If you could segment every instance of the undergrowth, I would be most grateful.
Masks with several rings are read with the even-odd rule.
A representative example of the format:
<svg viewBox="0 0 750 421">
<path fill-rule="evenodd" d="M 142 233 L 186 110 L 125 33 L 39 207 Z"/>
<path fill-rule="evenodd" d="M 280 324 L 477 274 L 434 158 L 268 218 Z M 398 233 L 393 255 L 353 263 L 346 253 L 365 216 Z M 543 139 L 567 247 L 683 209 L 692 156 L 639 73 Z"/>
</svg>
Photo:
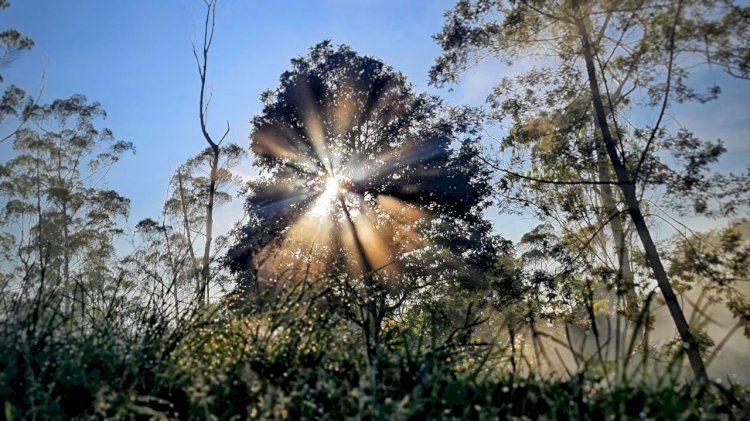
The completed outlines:
<svg viewBox="0 0 750 421">
<path fill-rule="evenodd" d="M 683 382 L 677 374 L 660 383 L 643 378 L 612 382 L 590 369 L 581 369 L 569 376 L 549 376 L 539 372 L 513 373 L 508 367 L 505 349 L 466 339 L 467 335 L 448 334 L 424 316 L 417 322 L 388 324 L 378 353 L 379 379 L 375 388 L 359 330 L 332 305 L 299 300 L 243 313 L 219 306 L 205 307 L 179 319 L 150 311 L 104 316 L 84 328 L 63 312 L 47 310 L 36 313 L 23 311 L 5 313 L 0 340 L 0 398 L 5 419 L 78 419 L 82 418 L 149 419 L 505 419 L 737 419 L 748 413 L 747 389 L 730 382 L 706 384 Z"/>
</svg>

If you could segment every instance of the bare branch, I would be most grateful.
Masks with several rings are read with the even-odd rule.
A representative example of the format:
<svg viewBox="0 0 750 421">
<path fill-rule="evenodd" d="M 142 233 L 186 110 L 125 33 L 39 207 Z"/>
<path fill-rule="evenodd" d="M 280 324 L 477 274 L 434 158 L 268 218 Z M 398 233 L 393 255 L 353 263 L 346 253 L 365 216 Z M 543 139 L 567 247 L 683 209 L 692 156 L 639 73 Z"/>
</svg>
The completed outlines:
<svg viewBox="0 0 750 421">
<path fill-rule="evenodd" d="M 496 170 L 517 178 L 546 184 L 563 185 L 613 185 L 632 184 L 632 181 L 619 182 L 621 181 L 610 181 L 588 180 L 555 180 L 543 179 L 525 175 L 504 168 L 482 157 L 480 159 L 486 164 Z"/>
</svg>

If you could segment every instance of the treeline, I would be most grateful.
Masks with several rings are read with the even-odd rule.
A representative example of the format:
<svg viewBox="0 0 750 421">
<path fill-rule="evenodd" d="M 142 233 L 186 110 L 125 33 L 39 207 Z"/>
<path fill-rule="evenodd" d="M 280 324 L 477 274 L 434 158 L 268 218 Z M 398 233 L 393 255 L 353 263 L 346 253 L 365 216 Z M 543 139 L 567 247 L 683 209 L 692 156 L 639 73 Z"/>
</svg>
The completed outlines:
<svg viewBox="0 0 750 421">
<path fill-rule="evenodd" d="M 738 366 L 730 351 L 748 345 L 750 302 L 747 297 L 750 245 L 747 221 L 739 220 L 722 230 L 678 236 L 666 246 L 653 239 L 652 230 L 683 215 L 738 216 L 747 211 L 750 173 L 717 173 L 711 168 L 726 151 L 721 142 L 700 139 L 686 127 L 674 130 L 664 122 L 674 104 L 690 101 L 709 102 L 720 94 L 718 86 L 695 86 L 689 72 L 709 64 L 739 79 L 748 79 L 748 6 L 719 1 L 637 2 L 458 1 L 435 38 L 442 50 L 428 76 L 435 86 L 458 83 L 462 73 L 489 56 L 508 62 L 539 59 L 532 71 L 500 80 L 482 109 L 447 104 L 436 96 L 416 92 L 405 76 L 381 61 L 327 41 L 313 46 L 281 75 L 278 86 L 262 94 L 263 111 L 252 119 L 250 152 L 259 177 L 247 182 L 232 173 L 245 160 L 245 149 L 208 130 L 208 63 L 214 39 L 216 0 L 208 0 L 202 42 L 193 48 L 198 69 L 197 122 L 207 147 L 174 171 L 162 213 L 126 227 L 131 201 L 105 185 L 108 170 L 136 147 L 103 126 L 104 109 L 80 95 L 47 103 L 10 83 L 0 101 L 1 143 L 12 144 L 13 156 L 1 165 L 0 392 L 5 418 L 478 418 L 740 418 L 749 411 L 746 372 L 738 380 L 722 374 Z M 495 210 L 532 215 L 541 222 L 515 245 L 498 234 L 484 215 Z M 214 234 L 214 211 L 236 195 L 245 199 L 247 216 L 225 237 Z M 0 32 L 5 67 L 34 42 L 14 29 Z"/>
</svg>

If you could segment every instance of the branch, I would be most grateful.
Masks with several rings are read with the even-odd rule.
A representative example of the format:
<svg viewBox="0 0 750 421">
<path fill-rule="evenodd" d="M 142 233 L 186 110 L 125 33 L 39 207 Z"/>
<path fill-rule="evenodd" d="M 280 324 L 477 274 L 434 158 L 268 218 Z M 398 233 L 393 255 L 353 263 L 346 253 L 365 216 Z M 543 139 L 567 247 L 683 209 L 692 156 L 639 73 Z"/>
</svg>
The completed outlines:
<svg viewBox="0 0 750 421">
<path fill-rule="evenodd" d="M 486 164 L 496 170 L 512 176 L 530 181 L 538 182 L 546 184 L 563 185 L 614 185 L 633 184 L 632 181 L 621 182 L 617 181 L 580 180 L 573 180 L 569 181 L 563 180 L 556 180 L 542 179 L 517 173 L 501 167 L 482 157 L 479 158 Z"/>
<path fill-rule="evenodd" d="M 675 51 L 675 46 L 676 28 L 678 24 L 682 7 L 682 1 L 680 1 L 677 6 L 675 17 L 670 35 L 669 56 L 667 67 L 667 78 L 665 84 L 665 90 L 664 99 L 657 120 L 634 172 L 632 179 L 636 180 L 643 164 L 648 154 L 650 148 L 655 138 L 657 132 L 659 128 L 667 107 L 669 99 L 669 95 L 671 88 L 671 82 L 673 70 L 673 66 Z"/>
<path fill-rule="evenodd" d="M 612 210 L 612 211 L 606 220 L 605 220 L 600 224 L 589 238 L 583 245 L 579 250 L 579 251 L 563 268 L 554 275 L 554 279 L 562 275 L 570 269 L 573 263 L 577 261 L 589 247 L 591 243 L 608 224 L 616 217 L 617 217 L 628 210 L 619 210 L 616 208 Z"/>
<path fill-rule="evenodd" d="M 45 70 L 42 70 L 39 91 L 36 98 L 32 102 L 28 108 L 29 112 L 22 115 L 17 127 L 5 136 L 0 139 L 0 144 L 5 142 L 19 132 L 28 121 L 31 117 L 31 111 L 38 106 L 38 104 L 44 91 L 44 83 L 46 72 Z"/>
</svg>

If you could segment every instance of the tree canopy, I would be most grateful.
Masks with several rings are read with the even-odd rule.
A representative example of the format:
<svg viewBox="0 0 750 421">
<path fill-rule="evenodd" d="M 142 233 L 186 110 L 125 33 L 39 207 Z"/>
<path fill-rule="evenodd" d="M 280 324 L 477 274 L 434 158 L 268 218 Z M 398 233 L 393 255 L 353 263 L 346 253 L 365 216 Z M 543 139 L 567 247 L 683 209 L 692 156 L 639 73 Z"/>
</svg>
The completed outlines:
<svg viewBox="0 0 750 421">
<path fill-rule="evenodd" d="M 588 156 L 594 179 L 571 179 L 569 173 L 544 165 L 539 169 L 556 178 L 526 175 L 501 167 L 511 180 L 521 179 L 545 184 L 600 186 L 605 218 L 596 231 L 611 222 L 621 275 L 628 259 L 620 214 L 627 213 L 640 240 L 649 266 L 667 304 L 697 377 L 706 377 L 699 349 L 674 293 L 642 210 L 644 189 L 659 186 L 665 196 L 679 199 L 666 202 L 679 210 L 691 205 L 696 213 L 711 213 L 708 204 L 719 205 L 718 213 L 729 213 L 748 200 L 750 177 L 746 174 L 712 174 L 707 170 L 725 150 L 720 142 L 701 141 L 685 128 L 672 133 L 664 127 L 665 116 L 674 102 L 694 101 L 705 102 L 714 99 L 721 89 L 712 85 L 705 91 L 693 85 L 689 71 L 702 64 L 716 64 L 735 77 L 747 78 L 749 8 L 730 1 L 677 1 L 601 2 L 576 0 L 555 2 L 527 1 L 460 0 L 446 16 L 446 24 L 436 38 L 444 50 L 429 73 L 433 84 L 456 82 L 460 73 L 486 56 L 494 56 L 509 64 L 518 59 L 535 59 L 545 64 L 545 70 L 534 69 L 514 79 L 504 78 L 493 95 L 496 115 L 512 119 L 512 127 L 505 145 L 515 153 L 531 146 L 536 159 L 544 159 L 545 148 L 579 166 Z M 646 125 L 634 117 L 636 106 L 639 114 L 648 116 Z M 616 184 L 618 198 L 607 189 Z M 672 169 L 664 161 L 677 163 Z M 629 284 L 630 298 L 635 296 Z"/>
<path fill-rule="evenodd" d="M 351 273 L 362 273 L 362 267 L 393 273 L 426 268 L 414 263 L 414 257 L 459 252 L 468 257 L 482 255 L 476 262 L 491 262 L 500 248 L 481 212 L 488 205 L 489 173 L 478 161 L 477 137 L 473 120 L 461 110 L 449 110 L 437 97 L 416 93 L 403 76 L 377 59 L 359 55 L 346 46 L 335 47 L 327 41 L 312 47 L 308 55 L 292 60 L 292 69 L 283 74 L 278 88 L 263 95 L 264 111 L 252 120 L 251 148 L 262 177 L 250 185 L 247 206 L 251 218 L 230 255 L 232 268 L 239 271 L 255 265 L 250 260 L 265 258 L 270 251 L 286 247 L 312 248 L 318 251 L 321 267 L 328 267 L 335 261 L 333 250 L 342 250 L 351 257 L 342 261 Z M 364 261 L 357 254 L 357 247 L 362 248 Z"/>
<path fill-rule="evenodd" d="M 417 90 L 404 75 L 379 59 L 327 41 L 314 45 L 283 72 L 276 87 L 261 94 L 262 110 L 251 119 L 250 150 L 230 141 L 230 123 L 214 132 L 217 107 L 212 106 L 213 45 L 221 38 L 217 0 L 202 0 L 202 31 L 192 48 L 198 72 L 195 82 L 193 133 L 204 144 L 161 180 L 166 190 L 155 216 L 129 221 L 131 201 L 106 182 L 111 168 L 135 147 L 103 126 L 103 107 L 80 94 L 47 102 L 42 87 L 36 99 L 8 81 L 0 102 L 0 149 L 12 154 L 0 164 L 0 400 L 5 418 L 312 419 L 740 419 L 750 406 L 747 342 L 750 337 L 750 221 L 733 221 L 724 229 L 701 233 L 689 230 L 684 215 L 731 216 L 750 209 L 750 173 L 718 173 L 713 167 L 727 150 L 720 139 L 702 139 L 671 115 L 682 102 L 710 103 L 722 93 L 718 86 L 701 84 L 724 71 L 717 80 L 750 78 L 750 6 L 734 0 L 457 0 L 435 38 L 442 50 L 428 76 L 433 86 L 459 82 L 462 73 L 490 56 L 506 65 L 482 108 L 456 104 Z M 0 72 L 34 42 L 15 29 L 0 29 Z M 498 234 L 519 228 L 490 224 L 492 213 L 526 213 L 502 222 L 536 224 L 514 244 Z M 132 171 L 154 171 L 140 166 L 112 177 L 133 187 Z M 245 200 L 244 218 L 225 206 L 237 196 Z M 253 65 L 269 66 L 273 58 L 254 49 Z M 182 132 L 164 116 L 157 116 L 174 135 Z M 378 5 L 369 10 L 394 14 L 402 9 Z M 158 137 L 151 120 L 143 118 L 141 127 Z M 677 234 L 660 242 L 666 224 Z M 19 30 L 37 31 L 39 26 L 18 24 Z M 380 31 L 371 41 L 391 39 Z M 695 381 L 684 373 L 690 363 Z"/>
</svg>

